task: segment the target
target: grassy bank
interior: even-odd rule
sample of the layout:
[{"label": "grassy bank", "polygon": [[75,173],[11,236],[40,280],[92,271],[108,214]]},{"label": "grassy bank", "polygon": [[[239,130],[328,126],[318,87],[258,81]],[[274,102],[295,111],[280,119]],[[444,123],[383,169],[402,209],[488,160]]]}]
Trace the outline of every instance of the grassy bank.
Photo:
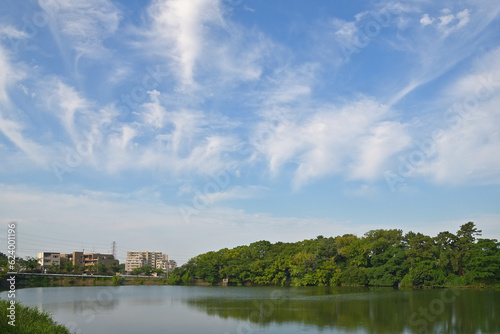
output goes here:
[{"label": "grassy bank", "polygon": [[[18,275],[16,281],[16,288],[41,287],[63,287],[86,286],[108,286],[131,285],[167,285],[168,282],[166,278],[158,277],[128,277],[124,278],[120,276],[108,277],[94,277],[90,276],[80,277],[65,277],[43,276],[28,276]],[[3,282],[1,290],[6,290],[7,285]]]},{"label": "grassy bank", "polygon": [[13,334],[17,333],[28,334],[70,334],[71,332],[65,327],[53,321],[49,313],[41,312],[36,307],[29,307],[16,303],[15,306],[15,326],[9,325],[8,321],[11,321],[8,316],[12,313],[8,309],[11,305],[9,301],[0,298],[0,315],[1,319],[0,324],[0,333]]},{"label": "grassy bank", "polygon": [[27,277],[29,276],[22,277],[22,276],[17,279],[17,287],[58,287],[81,286],[109,286],[113,285],[112,279],[110,278],[77,277],[61,277],[33,276]]}]

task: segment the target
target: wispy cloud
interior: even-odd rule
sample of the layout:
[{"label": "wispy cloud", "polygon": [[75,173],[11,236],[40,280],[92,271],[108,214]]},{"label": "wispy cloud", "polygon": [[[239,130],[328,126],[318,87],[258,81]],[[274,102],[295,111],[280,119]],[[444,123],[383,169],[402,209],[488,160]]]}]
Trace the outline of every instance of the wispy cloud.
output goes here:
[{"label": "wispy cloud", "polygon": [[25,71],[23,66],[15,66],[12,62],[10,58],[9,53],[0,45],[0,68],[2,69],[0,72],[0,104],[9,103],[9,97],[7,89],[18,81],[25,77]]},{"label": "wispy cloud", "polygon": [[172,63],[172,70],[179,78],[183,86],[191,86],[195,84],[194,76],[199,57],[206,48],[207,39],[209,39],[208,30],[212,24],[221,28],[224,23],[222,19],[222,14],[218,5],[218,1],[202,0],[191,1],[171,0],[155,0],[148,9],[148,14],[151,19],[151,26],[143,32],[151,41],[148,48],[168,58]]},{"label": "wispy cloud", "polygon": [[0,37],[10,39],[23,39],[28,37],[28,34],[24,31],[20,30],[15,27],[11,25],[0,25]]},{"label": "wispy cloud", "polygon": [[436,27],[444,36],[446,36],[453,32],[463,28],[470,20],[470,16],[469,9],[465,9],[455,14],[451,13],[451,10],[445,9],[441,11],[444,15],[439,16],[435,18],[430,17],[428,13],[424,14],[420,20],[421,26],[427,26],[431,25]]},{"label": "wispy cloud", "polygon": [[409,137],[406,133],[402,124],[390,120],[390,111],[387,107],[369,99],[362,99],[343,106],[326,105],[319,110],[313,110],[308,115],[287,124],[283,124],[263,146],[263,153],[268,161],[271,173],[275,174],[287,164],[296,165],[292,184],[295,189],[299,189],[313,180],[332,174],[343,174],[355,179],[373,179],[377,177],[389,157],[407,146],[409,142]]},{"label": "wispy cloud", "polygon": [[407,84],[390,98],[389,105],[393,105],[413,91],[439,77],[454,67],[461,61],[467,58],[475,49],[474,45],[480,43],[484,31],[500,12],[500,7],[497,3],[489,1],[480,4],[472,1],[466,1],[459,5],[450,2],[448,8],[429,6],[434,10],[430,13],[428,4],[422,3],[415,3],[416,8],[408,15],[401,11],[401,15],[415,23],[414,12],[424,12],[414,27],[406,30],[405,36],[399,34],[391,38],[386,36],[385,40],[387,44],[393,48],[417,57],[419,65],[415,63],[407,74]]},{"label": "wispy cloud", "polygon": [[166,175],[175,175],[191,173],[198,175],[210,174],[224,169],[226,164],[225,155],[234,150],[237,145],[237,139],[229,133],[223,134],[234,126],[234,122],[221,119],[214,119],[200,111],[188,109],[168,110],[163,102],[170,97],[163,98],[158,91],[149,91],[149,100],[140,105],[134,113],[134,122],[114,124],[109,130],[100,146],[103,153],[100,161],[107,171],[115,173],[126,170],[143,170]]},{"label": "wispy cloud", "polygon": [[[46,154],[47,150],[42,146],[37,144],[35,141],[25,138],[25,137],[22,131],[26,129],[19,123],[15,121],[4,118],[4,117],[0,111],[0,131],[15,145],[31,159],[31,161],[35,162],[37,166],[42,168],[47,167],[48,163]],[[4,161],[7,165],[9,159],[19,159],[15,154],[14,156],[6,157]]]},{"label": "wispy cloud", "polygon": [[262,186],[244,186],[246,187],[239,186],[235,186],[228,189],[218,192],[209,193],[205,195],[207,202],[211,205],[215,204],[215,203],[224,201],[242,199],[248,199],[258,197],[262,192],[266,190],[266,188]]},{"label": "wispy cloud", "polygon": [[141,37],[132,44],[139,48],[146,48],[151,53],[168,64],[170,71],[176,79],[176,86],[178,90],[186,92],[203,92],[202,88],[207,89],[209,93],[223,93],[227,88],[228,82],[238,85],[242,82],[255,80],[261,77],[264,60],[272,54],[276,47],[268,38],[257,30],[248,30],[231,21],[223,7],[220,1],[204,0],[189,1],[175,0],[156,0],[147,8],[147,19],[143,26],[135,28],[135,33]]},{"label": "wispy cloud", "polygon": [[120,12],[114,4],[108,0],[93,0],[82,2],[57,2],[57,6],[51,6],[44,1],[39,0],[41,8],[50,8],[45,13],[50,14],[49,22],[52,31],[61,48],[65,45],[69,45],[76,52],[75,63],[82,57],[86,57],[96,60],[109,55],[109,52],[103,42],[117,31],[120,20]]},{"label": "wispy cloud", "polygon": [[46,112],[57,118],[74,145],[78,141],[79,137],[82,137],[81,132],[91,123],[89,118],[94,111],[92,109],[92,103],[83,98],[75,88],[65,83],[59,77],[43,77],[38,83],[38,89],[37,96]]},{"label": "wispy cloud", "polygon": [[[16,107],[11,104],[9,90],[12,90],[14,85],[26,76],[25,69],[21,64],[13,64],[4,48],[0,45],[0,77],[0,131],[7,139],[24,153],[32,161],[39,167],[46,167],[47,163],[45,154],[46,150],[34,141],[25,137],[26,123],[16,110]],[[9,164],[9,160],[13,159],[20,162],[18,155],[8,156],[7,153],[3,160],[5,164]],[[2,151],[6,153],[9,151],[5,146]]]},{"label": "wispy cloud", "polygon": [[466,183],[479,184],[500,184],[500,156],[494,152],[500,152],[500,136],[496,128],[500,121],[500,113],[497,106],[500,102],[500,49],[497,48],[477,60],[476,64],[471,72],[459,79],[447,89],[446,101],[449,107],[443,114],[441,125],[443,131],[441,136],[436,140],[434,150],[435,158],[427,165],[423,166],[421,171],[432,176],[438,183],[462,184]]}]

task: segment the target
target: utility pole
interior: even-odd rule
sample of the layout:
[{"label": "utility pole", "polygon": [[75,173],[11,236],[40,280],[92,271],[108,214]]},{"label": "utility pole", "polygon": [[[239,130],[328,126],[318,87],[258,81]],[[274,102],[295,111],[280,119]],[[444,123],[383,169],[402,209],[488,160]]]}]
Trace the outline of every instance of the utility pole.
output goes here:
[{"label": "utility pole", "polygon": [[112,254],[114,259],[116,259],[116,243],[114,240],[112,243]]}]

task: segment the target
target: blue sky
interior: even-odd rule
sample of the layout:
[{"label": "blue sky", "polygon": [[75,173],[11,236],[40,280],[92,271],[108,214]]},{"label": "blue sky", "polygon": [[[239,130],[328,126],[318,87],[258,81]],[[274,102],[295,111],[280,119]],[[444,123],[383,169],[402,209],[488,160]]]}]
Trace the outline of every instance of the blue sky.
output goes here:
[{"label": "blue sky", "polygon": [[445,230],[456,232],[462,224],[473,220],[487,238],[500,238],[500,19],[500,4],[497,0],[421,1],[325,1],[196,0],[126,1],[94,0],[79,2],[56,0],[20,1],[6,0],[0,15],[0,220],[4,223],[18,221],[18,255],[33,256],[39,251],[84,251],[109,252],[115,240],[120,261],[129,250],[160,250],[181,263],[202,252],[264,240],[291,241],[350,233],[359,235],[376,228],[398,228],[433,235]]}]

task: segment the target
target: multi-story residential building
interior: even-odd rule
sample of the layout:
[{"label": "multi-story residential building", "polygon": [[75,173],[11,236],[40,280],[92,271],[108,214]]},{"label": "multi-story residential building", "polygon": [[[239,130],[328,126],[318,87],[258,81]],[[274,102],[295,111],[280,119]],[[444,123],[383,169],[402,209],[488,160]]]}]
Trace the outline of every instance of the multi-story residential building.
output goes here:
[{"label": "multi-story residential building", "polygon": [[60,253],[58,252],[39,252],[37,255],[38,262],[40,265],[42,270],[54,264],[56,265],[60,265]]},{"label": "multi-story residential building", "polygon": [[140,267],[145,266],[145,257],[143,256],[143,252],[140,252],[128,251],[126,260],[125,265],[125,271],[130,272],[134,269]]},{"label": "multi-story residential building", "polygon": [[155,265],[157,265],[153,268],[161,269],[165,271],[169,270],[168,266],[169,264],[168,256],[169,255],[165,254],[163,256],[157,259]]},{"label": "multi-story residential building", "polygon": [[73,266],[78,265],[85,267],[92,265],[103,264],[109,268],[113,264],[117,264],[120,262],[116,260],[112,254],[85,253],[77,251],[72,253],[67,254],[63,254],[52,252],[42,252],[37,254],[38,261],[41,266],[42,270],[53,264],[62,265],[69,260]]},{"label": "multi-story residential building", "polygon": [[67,254],[61,254],[61,264],[64,264],[64,262],[68,261],[72,263],[73,266],[80,265],[78,266],[84,267],[85,265],[84,259],[83,252],[75,251],[75,252]]},{"label": "multi-story residential building", "polygon": [[133,269],[144,266],[149,266],[153,268],[162,269],[166,271],[171,269],[167,254],[162,254],[162,252],[156,252],[142,251],[144,252],[129,251],[127,254],[127,258],[125,264],[125,270],[130,273]]},{"label": "multi-story residential building", "polygon": [[89,254],[84,254],[84,265],[87,266],[100,264],[104,264],[105,266],[109,268],[111,264],[117,264],[120,262],[117,260],[113,258],[115,257],[111,254],[91,253],[87,253]]}]

